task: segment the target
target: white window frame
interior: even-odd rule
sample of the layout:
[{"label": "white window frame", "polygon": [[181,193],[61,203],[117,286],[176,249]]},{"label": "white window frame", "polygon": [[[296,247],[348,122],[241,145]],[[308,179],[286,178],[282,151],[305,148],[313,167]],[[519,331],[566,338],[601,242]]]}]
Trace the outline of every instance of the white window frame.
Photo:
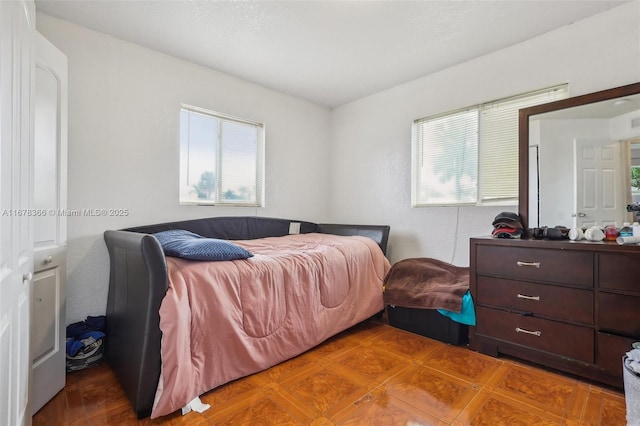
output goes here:
[{"label": "white window frame", "polygon": [[[518,204],[518,109],[568,97],[568,83],[553,86],[448,112],[414,120],[412,128],[412,142],[411,203],[412,207],[449,206],[474,205],[479,206],[497,206]],[[442,164],[447,158],[437,153],[429,154],[428,138],[421,135],[431,123],[467,112],[474,112],[478,113],[477,122],[477,139],[475,169],[466,175],[476,176],[475,187],[475,200],[457,198],[455,202],[443,197],[430,199],[428,194],[431,188],[426,180],[433,178],[426,177],[422,169],[425,154],[437,164]],[[506,121],[500,117],[492,123],[497,123],[502,136],[502,142],[499,137],[496,143],[492,143],[495,137],[488,136],[489,125],[484,122],[492,111],[505,109],[508,111]],[[500,181],[485,173],[487,169],[495,170],[501,168],[502,178],[506,184],[501,186]],[[467,190],[474,183],[466,182]],[[469,158],[462,161],[466,165]],[[460,193],[456,191],[456,195],[460,198]],[[441,144],[443,139],[437,139]],[[467,150],[473,153],[473,149]]]},{"label": "white window frame", "polygon": [[[264,168],[265,124],[189,105],[182,104],[179,111],[180,116],[179,121],[180,131],[179,142],[180,146],[179,185],[179,204],[184,205],[195,205],[212,206],[216,205],[233,206],[260,207],[264,206]],[[222,122],[229,122],[254,127],[257,133],[256,138],[255,185],[255,200],[243,201],[235,199],[229,200],[224,199],[222,189],[224,185],[222,176],[225,165],[225,160],[223,152],[223,145],[221,127]],[[190,162],[188,145],[189,141],[182,141],[183,129],[182,114],[183,112],[200,114],[209,117],[218,121],[217,134],[212,136],[215,153],[215,176],[216,182],[214,199],[202,199],[185,196],[185,187],[193,186],[194,182],[190,181],[188,168]],[[251,161],[249,168],[253,165]]]}]

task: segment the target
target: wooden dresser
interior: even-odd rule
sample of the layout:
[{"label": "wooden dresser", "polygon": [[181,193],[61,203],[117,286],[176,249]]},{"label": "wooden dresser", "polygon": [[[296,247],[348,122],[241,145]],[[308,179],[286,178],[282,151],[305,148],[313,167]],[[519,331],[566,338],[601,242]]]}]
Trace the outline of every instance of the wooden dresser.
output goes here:
[{"label": "wooden dresser", "polygon": [[622,387],[622,356],[629,350],[633,341],[640,341],[640,246],[621,246],[612,241],[603,243],[536,240],[515,240],[481,237],[470,240],[470,286],[476,309],[477,325],[470,328],[470,349],[494,356],[502,353],[614,386]]}]

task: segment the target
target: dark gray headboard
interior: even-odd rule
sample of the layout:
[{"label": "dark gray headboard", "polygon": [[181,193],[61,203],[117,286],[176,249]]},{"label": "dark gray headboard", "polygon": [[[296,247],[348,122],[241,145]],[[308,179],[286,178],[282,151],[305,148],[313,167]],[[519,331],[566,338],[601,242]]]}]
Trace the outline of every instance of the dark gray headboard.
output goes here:
[{"label": "dark gray headboard", "polygon": [[389,226],[365,225],[320,224],[304,221],[275,218],[247,216],[236,216],[228,217],[215,217],[163,223],[158,224],[141,226],[124,229],[126,231],[149,234],[174,229],[184,229],[206,237],[233,240],[243,240],[286,235],[290,233],[290,227],[291,223],[300,224],[299,233],[308,233],[315,232],[346,236],[357,235],[369,237],[378,243],[382,250],[386,253],[389,231]]}]

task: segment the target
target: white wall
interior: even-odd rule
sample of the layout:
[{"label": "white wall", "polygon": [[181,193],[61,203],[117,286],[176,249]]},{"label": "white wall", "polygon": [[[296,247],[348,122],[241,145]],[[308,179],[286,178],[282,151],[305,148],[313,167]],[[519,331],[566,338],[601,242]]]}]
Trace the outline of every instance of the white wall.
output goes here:
[{"label": "white wall", "polygon": [[[226,215],[257,215],[325,222],[328,218],[328,143],[331,112],[326,108],[289,96],[107,36],[40,13],[36,15],[38,30],[68,56],[69,72],[69,136],[68,209],[125,208],[131,212],[127,217],[68,217],[68,244],[67,323],[83,320],[87,316],[105,313],[109,270],[108,256],[102,235],[104,230],[190,218]],[[266,206],[262,208],[179,206],[178,201],[179,110],[181,102],[265,123],[266,127]]]},{"label": "white wall", "polygon": [[392,261],[413,257],[433,257],[460,265],[469,265],[469,237],[490,234],[492,220],[499,211],[517,211],[517,206],[491,208],[487,207],[410,207],[410,180],[411,124],[415,119],[568,81],[571,96],[582,94],[640,81],[640,2],[633,2],[530,40],[337,108],[332,115],[331,150],[331,212],[333,221],[343,221],[390,224],[391,228],[389,251]]},{"label": "white wall", "polygon": [[[545,35],[329,111],[311,103],[291,97],[38,13],[37,28],[69,57],[69,208],[129,208],[128,217],[69,217],[68,307],[67,322],[72,322],[105,312],[108,277],[108,256],[102,237],[103,230],[171,220],[220,215],[254,215],[296,218],[304,220],[392,225],[389,252],[392,262],[409,257],[431,256],[460,265],[468,264],[468,237],[489,234],[493,217],[502,210],[516,210],[516,206],[492,208],[463,207],[410,208],[410,146],[411,124],[414,119],[562,82],[569,82],[572,96],[640,80],[640,3],[635,2]],[[178,206],[178,109],[181,102],[267,123],[266,207],[258,209]]]}]

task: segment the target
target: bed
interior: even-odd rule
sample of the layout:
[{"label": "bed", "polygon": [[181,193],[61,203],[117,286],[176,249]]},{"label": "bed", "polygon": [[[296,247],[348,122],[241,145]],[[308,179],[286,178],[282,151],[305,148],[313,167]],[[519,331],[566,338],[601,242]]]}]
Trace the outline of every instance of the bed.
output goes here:
[{"label": "bed", "polygon": [[[283,219],[254,217],[216,217],[144,226],[104,233],[110,258],[110,271],[105,354],[139,418],[163,416],[184,407],[194,398],[229,381],[257,372],[298,355],[336,334],[383,311],[382,285],[390,266],[385,256],[389,226],[321,224]],[[190,232],[202,237],[226,240],[249,253],[250,257],[227,261],[205,261],[166,256],[160,241],[171,230]]]}]

